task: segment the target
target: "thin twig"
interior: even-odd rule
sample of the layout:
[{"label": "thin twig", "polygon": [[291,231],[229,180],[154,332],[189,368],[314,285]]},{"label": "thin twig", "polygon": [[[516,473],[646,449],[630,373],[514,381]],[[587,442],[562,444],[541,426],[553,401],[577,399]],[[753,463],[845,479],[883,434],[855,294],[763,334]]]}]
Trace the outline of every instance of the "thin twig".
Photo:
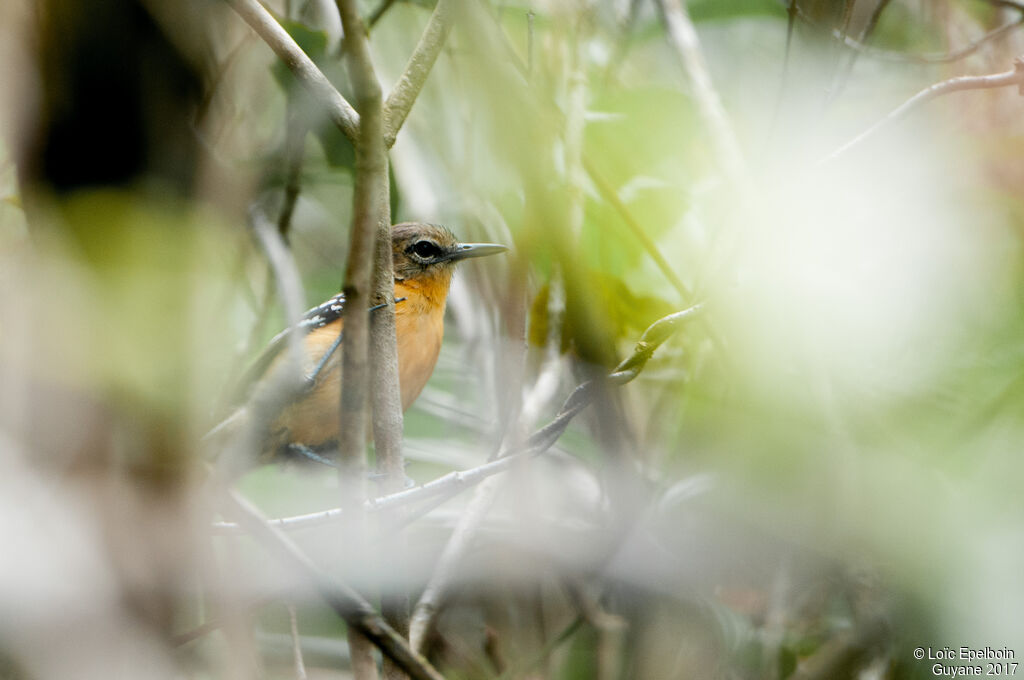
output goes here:
[{"label": "thin twig", "polygon": [[226,0],[232,7],[254,30],[285,64],[298,80],[326,110],[329,117],[354,144],[359,134],[359,116],[355,110],[270,13],[256,0]]},{"label": "thin twig", "polygon": [[583,619],[592,626],[598,636],[596,655],[596,680],[612,680],[621,676],[623,645],[627,624],[623,617],[607,612],[602,606],[598,597],[587,592],[583,584],[569,580],[566,584],[570,595]]},{"label": "thin twig", "polygon": [[436,619],[464,557],[476,535],[481,522],[493,504],[500,486],[501,477],[491,477],[477,487],[471,500],[462,514],[456,527],[435,565],[430,578],[412,613],[409,626],[411,647],[419,653],[424,653],[427,640],[432,636]]},{"label": "thin twig", "polygon": [[285,139],[283,145],[283,154],[285,162],[284,193],[281,207],[278,218],[278,231],[285,242],[289,240],[294,210],[301,188],[301,178],[305,149],[305,141],[308,130],[307,124],[294,92],[289,97],[287,104]]},{"label": "thin twig", "polygon": [[584,168],[603,199],[608,202],[647,252],[659,270],[677,292],[683,302],[689,302],[692,298],[692,294],[675,272],[670,264],[660,251],[655,243],[633,216],[631,212],[619,196],[615,189],[596,168],[585,154],[582,160]]},{"label": "thin twig", "polygon": [[883,128],[905,116],[919,106],[937,97],[955,92],[969,90],[999,88],[1017,85],[1020,93],[1024,96],[1024,57],[1019,57],[1014,60],[1014,68],[1009,71],[985,76],[965,76],[955,77],[932,85],[922,90],[864,131],[831,153],[823,161],[833,160],[862,143]]},{"label": "thin twig", "polygon": [[871,651],[884,641],[889,633],[889,626],[883,617],[876,617],[861,623],[851,630],[846,630],[824,643],[809,657],[801,662],[796,671],[790,676],[791,680],[825,680],[842,677],[856,677],[856,672]]},{"label": "thin twig", "polygon": [[394,4],[395,0],[383,0],[371,14],[366,21],[368,28],[372,29],[376,24],[391,7]]},{"label": "thin twig", "polygon": [[732,180],[741,176],[744,168],[744,160],[734,131],[712,81],[700,47],[698,36],[686,10],[679,0],[658,0],[670,37],[691,82],[698,106],[711,137],[721,166]]},{"label": "thin twig", "polygon": [[387,656],[417,680],[443,680],[443,676],[425,659],[413,652],[405,640],[387,624],[365,599],[349,587],[329,577],[317,568],[292,540],[275,528],[247,501],[233,491],[228,491],[223,497],[225,513],[232,517],[282,562],[309,581],[324,600],[349,626],[358,630]]},{"label": "thin twig", "polygon": [[982,46],[1024,24],[1024,13],[1018,19],[1007,22],[988,32],[964,46],[955,50],[939,53],[925,53],[921,54],[907,53],[875,47],[833,30],[833,37],[844,45],[868,57],[891,61],[931,64],[951,63],[965,58],[978,51]]},{"label": "thin twig", "polygon": [[[261,451],[269,433],[269,427],[283,406],[295,399],[305,387],[306,358],[299,333],[290,332],[285,337],[284,367],[254,389],[246,405],[238,409],[211,429],[203,438],[204,444],[222,448],[211,483],[222,482],[249,468],[255,452]],[[289,329],[298,325],[305,307],[301,281],[292,256],[275,227],[263,213],[261,207],[253,205],[248,213],[251,227],[265,253],[277,283]]]},{"label": "thin twig", "polygon": [[[271,268],[274,274],[285,311],[286,320],[289,327],[296,327],[301,319],[305,304],[300,276],[291,255],[280,234],[258,207],[254,207],[250,212],[250,223],[266,255]],[[303,364],[305,358],[300,335],[296,333],[289,333],[287,340],[287,351],[290,363],[296,367],[306,368]]]},{"label": "thin twig", "polygon": [[[859,40],[854,39],[837,29],[828,30],[834,40],[869,57],[892,61],[916,63],[950,63],[963,59],[980,49],[983,45],[1024,24],[1024,4],[1007,0],[988,0],[990,5],[1012,9],[1021,14],[1016,20],[1007,22],[985,33],[961,48],[945,52],[917,54],[879,48],[865,44],[864,41],[877,24],[881,13],[890,0],[885,0],[876,8]],[[814,27],[817,23],[795,4],[795,0],[790,0],[790,17],[797,16]]]},{"label": "thin twig", "polygon": [[[497,64],[506,85],[521,93],[522,115],[527,117],[538,127],[559,131],[564,123],[561,118],[559,107],[549,101],[539,99],[537,88],[528,88],[527,68],[509,42],[506,33],[496,25],[494,17],[481,11],[476,4],[471,4],[467,16],[471,22],[470,29],[501,51],[501,58]],[[678,291],[682,304],[689,304],[692,297],[673,270],[654,242],[644,231],[614,190],[584,153],[583,161],[584,167],[604,199],[610,203],[672,286]],[[487,21],[480,20],[481,15],[487,15]]]},{"label": "thin twig", "polygon": [[[367,501],[366,510],[372,512],[379,512],[442,496],[450,497],[518,464],[523,459],[538,455],[550,448],[567,428],[572,419],[589,404],[593,396],[593,383],[589,381],[576,386],[555,418],[528,438],[522,448],[508,452],[498,459],[468,470],[452,472],[420,486]],[[604,379],[609,385],[622,385],[634,379],[642,370],[657,348],[683,325],[701,311],[703,305],[696,305],[658,320],[645,331],[632,354]],[[305,529],[337,521],[344,515],[341,508],[334,509],[268,521],[274,529],[287,530]],[[214,533],[236,533],[242,529],[236,523],[220,522],[212,525]]]},{"label": "thin twig", "polygon": [[293,649],[293,656],[296,676],[297,680],[306,680],[307,676],[301,645],[301,639],[299,635],[297,619],[296,608],[293,603],[289,603],[287,607],[290,625],[290,633]]},{"label": "thin twig", "polygon": [[583,615],[578,615],[557,635],[553,638],[531,659],[513,666],[502,673],[496,680],[510,680],[527,674],[542,664],[550,655],[579,629],[585,621]]},{"label": "thin twig", "polygon": [[438,0],[425,29],[402,74],[392,89],[384,105],[384,141],[387,148],[393,146],[397,135],[408,115],[440,53],[450,31],[454,11],[451,0]]}]

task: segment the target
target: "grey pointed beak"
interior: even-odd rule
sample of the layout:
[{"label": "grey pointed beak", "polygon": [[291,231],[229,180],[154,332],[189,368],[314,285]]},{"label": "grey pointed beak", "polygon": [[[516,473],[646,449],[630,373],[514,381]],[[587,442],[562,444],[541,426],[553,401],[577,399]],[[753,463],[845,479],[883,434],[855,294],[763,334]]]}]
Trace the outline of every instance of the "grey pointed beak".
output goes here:
[{"label": "grey pointed beak", "polygon": [[486,256],[505,252],[509,249],[503,245],[484,243],[461,243],[456,245],[455,250],[451,257],[451,259],[456,261],[466,259]]}]

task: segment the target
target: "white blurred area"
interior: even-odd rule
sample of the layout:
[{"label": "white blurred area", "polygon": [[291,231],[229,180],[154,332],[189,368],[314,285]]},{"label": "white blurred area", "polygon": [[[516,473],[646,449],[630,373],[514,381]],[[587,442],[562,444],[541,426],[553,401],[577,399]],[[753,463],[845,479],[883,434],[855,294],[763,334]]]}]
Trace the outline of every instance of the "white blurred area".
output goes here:
[{"label": "white blurred area", "polygon": [[942,370],[959,363],[957,355],[963,344],[1005,307],[1011,293],[1007,254],[1014,245],[1002,214],[979,203],[971,191],[980,169],[939,130],[925,110],[908,122],[899,123],[844,155],[801,167],[780,167],[750,182],[723,224],[711,227],[719,256],[713,260],[709,294],[755,390],[770,399],[785,398],[801,408],[821,403],[820,388],[870,400],[914,393]]}]

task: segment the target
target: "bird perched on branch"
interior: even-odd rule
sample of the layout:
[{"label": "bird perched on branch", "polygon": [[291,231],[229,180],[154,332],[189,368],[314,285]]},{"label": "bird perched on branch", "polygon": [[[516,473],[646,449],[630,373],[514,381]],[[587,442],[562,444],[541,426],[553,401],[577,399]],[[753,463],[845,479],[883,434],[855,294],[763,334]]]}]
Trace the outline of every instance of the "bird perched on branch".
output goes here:
[{"label": "bird perched on branch", "polygon": [[[439,355],[443,334],[445,306],[455,265],[462,260],[505,252],[506,246],[483,243],[459,243],[449,230],[439,225],[420,223],[402,223],[392,227],[394,289],[400,389],[403,411],[417,398],[432,373]],[[334,446],[338,436],[341,369],[341,339],[345,299],[343,294],[338,294],[306,313],[299,324],[278,334],[249,370],[243,383],[247,385],[272,383],[276,374],[287,367],[285,351],[290,333],[300,333],[308,372],[296,397],[274,407],[277,414],[269,423],[263,454],[264,460],[283,455],[300,456],[327,463],[320,453]]]}]

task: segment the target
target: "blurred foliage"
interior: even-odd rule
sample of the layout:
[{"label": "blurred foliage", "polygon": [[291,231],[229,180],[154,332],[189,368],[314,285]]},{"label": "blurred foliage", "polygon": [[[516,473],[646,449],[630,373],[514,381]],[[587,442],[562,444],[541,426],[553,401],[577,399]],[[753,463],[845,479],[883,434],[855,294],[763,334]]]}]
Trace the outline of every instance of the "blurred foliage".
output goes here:
[{"label": "blurred foliage", "polygon": [[[619,363],[654,320],[700,301],[704,315],[661,348],[641,375],[579,416],[551,453],[516,470],[484,521],[459,576],[432,656],[454,677],[788,678],[800,676],[845,640],[867,640],[832,677],[926,678],[931,667],[912,658],[915,646],[1012,646],[1024,638],[1018,610],[1024,596],[1020,444],[1024,423],[1024,173],[1020,101],[1013,91],[968,91],[934,101],[837,160],[825,157],[919,89],[955,75],[1006,71],[1024,36],[1017,30],[950,64],[904,63],[849,50],[830,32],[867,26],[868,2],[804,1],[788,55],[786,3],[773,0],[694,0],[686,3],[713,86],[746,159],[739,177],[724,171],[704,95],[690,80],[654,2],[517,2],[460,3],[455,27],[390,156],[392,219],[446,223],[463,240],[508,243],[509,257],[463,264],[454,282],[442,355],[426,392],[405,416],[407,472],[418,483],[482,463],[550,419],[577,383]],[[185,658],[188,677],[247,676],[242,658],[266,661],[268,677],[291,676],[286,601],[296,603],[307,664],[345,666],[344,626],[310,593],[292,582],[249,541],[206,536],[211,510],[191,485],[206,476],[198,438],[213,424],[225,385],[285,323],[266,261],[244,223],[250,205],[278,220],[290,180],[299,188],[287,238],[310,305],[339,291],[347,249],[355,169],[353,149],[260,41],[244,35],[236,17],[191,5],[177,15],[189,31],[150,9],[207,88],[200,107],[187,91],[170,111],[185,111],[205,159],[169,189],[162,158],[145,155],[123,182],[56,192],[34,158],[44,146],[7,132],[0,162],[0,373],[1,490],[41,488],[38,498],[67,498],[62,522],[93,518],[82,547],[56,532],[22,548],[56,570],[101,555],[100,580],[60,578],[115,603],[108,615],[145,616],[156,638],[223,614],[235,629],[157,654],[172,669]],[[891,0],[863,44],[909,55],[953,50],[1018,16],[1011,6],[977,0]],[[289,516],[339,505],[335,470],[284,466],[251,469],[237,487],[271,516]],[[371,564],[368,591],[409,580],[414,594],[424,584],[468,500],[464,494],[409,523],[407,562]],[[402,70],[432,9],[430,2],[396,2],[370,30],[374,61],[386,93]],[[346,94],[348,83],[334,26],[312,20],[296,0],[272,7],[286,29]],[[301,548],[333,574],[358,561],[329,526],[294,533]],[[0,666],[50,677],[0,608]],[[152,495],[131,485],[134,473],[170,469],[181,493]],[[0,602],[40,569],[30,559],[1,584]],[[71,491],[64,484],[80,469],[114,469]],[[39,631],[64,631],[42,613]],[[195,51],[182,34],[210,43]]]}]

